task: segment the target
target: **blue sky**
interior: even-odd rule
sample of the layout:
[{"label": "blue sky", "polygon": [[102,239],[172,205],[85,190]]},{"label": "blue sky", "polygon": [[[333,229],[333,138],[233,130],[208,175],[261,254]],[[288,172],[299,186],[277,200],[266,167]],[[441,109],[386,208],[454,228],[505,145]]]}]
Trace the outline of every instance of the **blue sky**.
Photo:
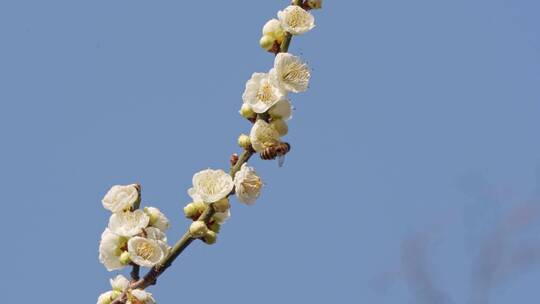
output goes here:
[{"label": "blue sky", "polygon": [[[262,198],[251,208],[234,202],[231,220],[224,226],[216,245],[193,244],[151,290],[160,303],[192,302],[281,303],[529,303],[539,298],[540,262],[539,168],[540,90],[540,3],[531,0],[377,1],[326,1],[324,9],[316,12],[316,29],[294,40],[290,51],[306,59],[314,71],[309,92],[293,96],[295,111],[287,138],[293,148],[283,168],[256,158],[252,162],[267,183]],[[30,303],[44,301],[93,303],[112,277],[97,260],[97,245],[109,215],[99,202],[110,185],[141,182],[144,202],[161,208],[173,222],[168,238],[175,241],[189,225],[182,215],[193,173],[208,167],[226,168],[238,134],[249,130],[249,124],[237,114],[246,80],[254,73],[269,70],[273,58],[258,47],[261,26],[288,2],[284,1],[129,1],[5,0],[0,3],[0,180],[4,211],[3,280],[5,303]]]}]

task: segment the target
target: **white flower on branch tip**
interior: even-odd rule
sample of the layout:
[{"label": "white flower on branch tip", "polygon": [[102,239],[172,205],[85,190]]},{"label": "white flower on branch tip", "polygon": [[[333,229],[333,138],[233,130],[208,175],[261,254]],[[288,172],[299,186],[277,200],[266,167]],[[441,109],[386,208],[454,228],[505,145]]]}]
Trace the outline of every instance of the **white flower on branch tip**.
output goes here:
[{"label": "white flower on branch tip", "polygon": [[239,171],[235,174],[234,182],[235,180],[235,192],[237,197],[239,201],[248,205],[254,204],[257,199],[260,195],[263,183],[253,167],[249,167],[245,162]]},{"label": "white flower on branch tip", "polygon": [[152,294],[144,290],[140,289],[133,289],[128,295],[128,300],[125,304],[155,304],[156,302],[152,296]]},{"label": "white flower on branch tip", "polygon": [[150,220],[149,224],[151,225],[149,226],[155,227],[163,231],[164,232],[169,229],[170,225],[170,223],[168,219],[158,208],[152,207],[144,207],[144,212],[149,216]]},{"label": "white flower on branch tip", "polygon": [[283,10],[278,12],[278,19],[280,20],[282,28],[286,31],[293,35],[298,35],[303,34],[309,31],[315,27],[313,15],[299,6],[291,5]]},{"label": "white flower on branch tip", "polygon": [[281,100],[272,107],[269,109],[268,114],[274,119],[282,119],[286,121],[291,119],[292,117],[292,113],[293,107],[290,101],[288,100]]},{"label": "white flower on branch tip", "polygon": [[127,244],[129,254],[132,262],[140,266],[147,267],[151,267],[162,261],[168,254],[169,248],[165,242],[142,237],[137,236],[130,238]]},{"label": "white flower on branch tip", "polygon": [[121,236],[130,237],[140,233],[142,229],[148,226],[150,218],[144,211],[140,210],[136,210],[133,212],[129,211],[125,211],[120,213],[113,213],[110,218],[108,228],[114,233]]},{"label": "white flower on branch tip", "polygon": [[268,73],[253,73],[251,79],[247,81],[242,98],[244,103],[248,104],[255,113],[263,113],[282,99],[286,99],[286,92],[272,82]]},{"label": "white flower on branch tip", "polygon": [[269,72],[271,79],[274,83],[285,91],[297,93],[306,91],[308,87],[310,78],[310,70],[307,64],[305,63],[298,57],[288,53],[280,53],[276,55],[274,62],[274,68]]},{"label": "white flower on branch tip", "polygon": [[127,239],[116,234],[112,232],[107,228],[104,231],[101,236],[101,239],[99,247],[99,259],[101,263],[103,263],[107,270],[110,271],[122,269],[126,264],[122,263],[120,257],[123,251],[122,248],[126,246]]},{"label": "white flower on branch tip", "polygon": [[114,279],[110,279],[110,283],[113,290],[122,292],[123,291],[129,288],[130,283],[128,279],[122,275],[117,275]]},{"label": "white flower on branch tip", "polygon": [[279,143],[280,141],[280,136],[278,132],[273,128],[266,121],[259,119],[253,126],[250,133],[250,138],[253,149],[257,152],[261,152],[266,149]]},{"label": "white flower on branch tip", "polygon": [[202,201],[209,204],[210,203],[216,202],[228,196],[234,187],[234,183],[232,178],[229,174],[222,170],[205,169],[197,173],[193,176],[193,188],[188,190],[188,194],[196,201]]},{"label": "white flower on branch tip", "polygon": [[103,206],[107,209],[114,213],[115,213],[130,209],[139,198],[139,187],[135,183],[130,185],[115,185],[107,192],[102,201]]}]

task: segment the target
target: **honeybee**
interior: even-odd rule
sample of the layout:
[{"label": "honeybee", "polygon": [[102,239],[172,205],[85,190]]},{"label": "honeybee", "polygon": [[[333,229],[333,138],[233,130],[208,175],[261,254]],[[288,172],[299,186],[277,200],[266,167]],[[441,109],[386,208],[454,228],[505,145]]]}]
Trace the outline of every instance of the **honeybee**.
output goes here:
[{"label": "honeybee", "polygon": [[291,148],[290,144],[285,142],[280,143],[267,148],[260,153],[260,157],[264,160],[272,160],[278,158],[278,166],[281,167],[283,166],[285,158],[285,155],[289,152]]}]

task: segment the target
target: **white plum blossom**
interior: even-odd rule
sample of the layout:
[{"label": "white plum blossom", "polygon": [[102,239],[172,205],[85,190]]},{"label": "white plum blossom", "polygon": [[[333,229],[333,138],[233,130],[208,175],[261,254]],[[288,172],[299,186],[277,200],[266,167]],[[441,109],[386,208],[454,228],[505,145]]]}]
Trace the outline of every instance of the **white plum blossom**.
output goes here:
[{"label": "white plum blossom", "polygon": [[299,6],[291,5],[283,10],[278,12],[278,19],[280,20],[282,28],[286,31],[293,35],[298,35],[303,34],[309,31],[315,27],[313,15]]},{"label": "white plum blossom", "polygon": [[257,120],[253,126],[250,133],[250,138],[253,149],[257,152],[261,152],[267,148],[275,145],[280,142],[280,136],[278,132],[273,128],[267,122],[263,120]]},{"label": "white plum blossom", "polygon": [[298,57],[288,53],[280,53],[275,56],[274,67],[269,73],[274,84],[286,91],[297,93],[306,91],[308,87],[310,78],[310,70],[307,64],[305,63]]},{"label": "white plum blossom", "polygon": [[130,238],[127,244],[129,254],[132,262],[140,266],[147,267],[151,267],[162,261],[168,253],[169,249],[166,243],[161,241],[151,239],[137,236]]},{"label": "white plum blossom", "polygon": [[130,292],[128,296],[128,300],[125,304],[155,304],[156,302],[152,296],[152,294],[144,290],[140,289],[135,289]]},{"label": "white plum blossom", "polygon": [[104,293],[103,293],[98,297],[97,304],[108,304],[112,303],[114,299],[118,296],[118,293],[114,291],[108,291]]},{"label": "white plum blossom", "polygon": [[149,216],[150,220],[150,226],[155,227],[163,231],[164,232],[169,229],[170,225],[170,223],[168,219],[158,208],[152,207],[144,207],[144,212]]},{"label": "white plum blossom", "polygon": [[272,107],[268,112],[269,115],[274,119],[282,119],[286,121],[291,119],[292,117],[292,113],[293,107],[290,101],[288,100],[281,100]]},{"label": "white plum blossom", "polygon": [[260,195],[261,189],[263,184],[260,178],[253,167],[249,167],[245,162],[239,171],[235,174],[234,182],[235,180],[235,192],[237,197],[239,201],[248,205],[254,204],[256,200]]},{"label": "white plum blossom", "polygon": [[158,241],[167,242],[167,238],[165,233],[162,230],[155,227],[147,227],[149,228],[145,228],[143,234],[146,238]]},{"label": "white plum blossom", "polygon": [[101,236],[101,239],[99,247],[99,259],[101,263],[103,263],[107,270],[110,271],[121,269],[125,266],[120,260],[120,256],[122,253],[122,247],[126,246],[127,239],[112,232],[107,228],[104,231]]},{"label": "white plum blossom", "polygon": [[265,36],[269,36],[279,43],[283,43],[282,42],[285,36],[285,32],[282,27],[280,21],[274,18],[270,20],[263,26],[262,33]]},{"label": "white plum blossom", "polygon": [[196,201],[202,201],[208,204],[211,203],[216,202],[228,196],[234,187],[234,183],[232,178],[229,174],[222,170],[205,169],[197,173],[193,176],[193,188],[188,190],[189,195]]},{"label": "white plum blossom", "polygon": [[144,211],[140,210],[135,210],[134,212],[126,211],[118,213],[113,213],[109,220],[108,228],[114,233],[121,236],[130,237],[140,233],[142,229],[148,226],[150,218]]},{"label": "white plum blossom", "polygon": [[105,209],[107,209],[114,213],[115,213],[130,209],[133,205],[139,198],[139,187],[135,183],[130,185],[116,185],[111,188],[106,194],[102,200],[102,203]]},{"label": "white plum blossom", "polygon": [[110,279],[110,283],[113,290],[122,292],[128,288],[129,288],[130,283],[129,280],[122,275],[117,275],[114,279]]},{"label": "white plum blossom", "polygon": [[286,99],[286,92],[272,82],[268,73],[253,73],[251,79],[247,81],[242,98],[244,103],[248,104],[255,113],[263,113],[282,99]]}]

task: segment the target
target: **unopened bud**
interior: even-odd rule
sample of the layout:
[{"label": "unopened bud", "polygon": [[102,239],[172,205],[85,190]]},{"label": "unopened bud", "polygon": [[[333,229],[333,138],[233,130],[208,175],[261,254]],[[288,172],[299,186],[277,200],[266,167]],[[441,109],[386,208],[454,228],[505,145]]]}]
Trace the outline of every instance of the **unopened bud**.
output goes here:
[{"label": "unopened bud", "polygon": [[192,237],[197,238],[203,237],[207,234],[208,230],[208,228],[205,223],[204,221],[194,221],[190,226],[189,231]]},{"label": "unopened bud", "polygon": [[250,137],[249,136],[245,134],[241,134],[238,138],[238,145],[244,149],[249,149],[251,145]]},{"label": "unopened bud", "polygon": [[217,234],[213,231],[209,230],[205,236],[204,236],[203,240],[205,243],[210,245],[216,243],[217,239]]},{"label": "unopened bud", "polygon": [[274,37],[273,37],[269,35],[263,35],[260,40],[259,43],[262,49],[269,50],[273,47],[275,41]]},{"label": "unopened bud", "polygon": [[212,204],[216,212],[226,212],[230,207],[229,199],[228,198],[224,198],[220,200]]},{"label": "unopened bud", "polygon": [[119,256],[119,261],[124,265],[126,265],[130,263],[131,261],[129,252],[125,251]]},{"label": "unopened bud", "polygon": [[195,217],[198,212],[195,203],[189,203],[183,208],[185,216],[188,218],[192,218]]},{"label": "unopened bud", "polygon": [[269,124],[279,133],[280,136],[285,136],[288,132],[288,126],[284,120],[282,119],[275,119],[277,120],[271,120],[273,121]]},{"label": "unopened bud", "polygon": [[256,114],[251,108],[248,104],[244,103],[239,111],[240,115],[245,118],[248,119],[252,119],[256,117]]}]

